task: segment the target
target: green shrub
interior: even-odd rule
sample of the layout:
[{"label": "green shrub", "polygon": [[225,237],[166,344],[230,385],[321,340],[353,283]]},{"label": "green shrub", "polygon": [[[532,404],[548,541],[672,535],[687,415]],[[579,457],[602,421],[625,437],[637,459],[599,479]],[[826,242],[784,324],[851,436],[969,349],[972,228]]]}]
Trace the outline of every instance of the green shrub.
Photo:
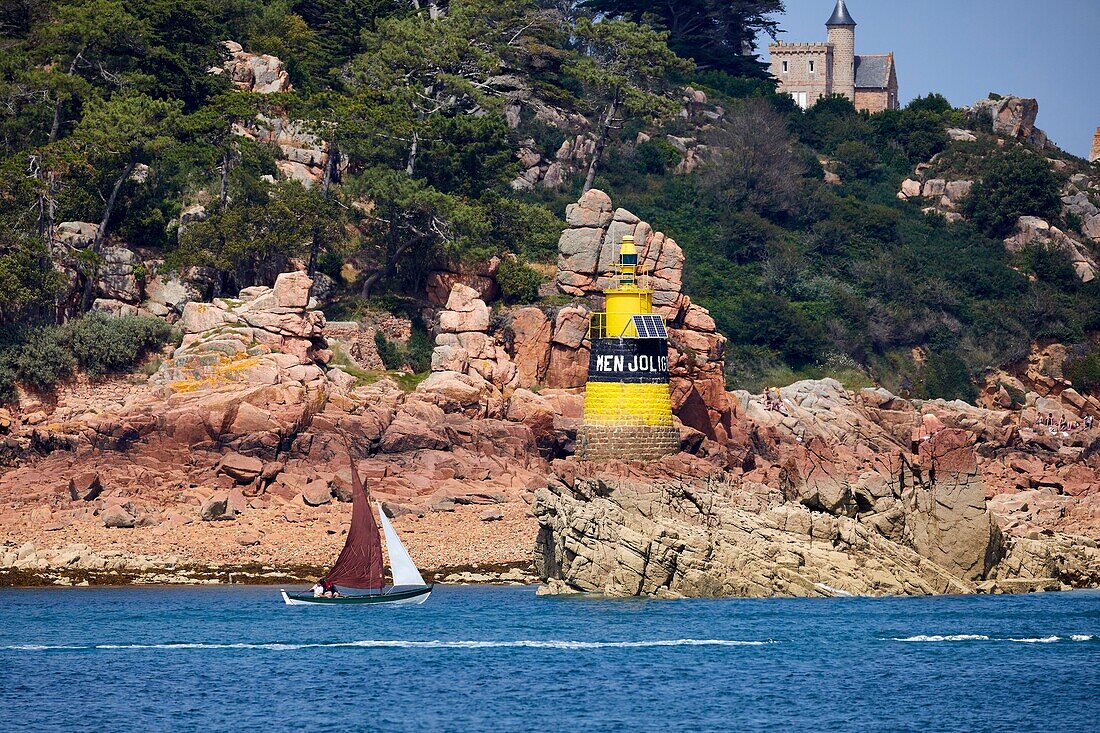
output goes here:
[{"label": "green shrub", "polygon": [[35,392],[46,393],[53,391],[58,384],[70,378],[77,366],[93,377],[128,371],[144,356],[163,347],[173,335],[172,329],[162,320],[152,317],[133,317],[113,318],[100,314],[90,314],[60,326],[29,326],[17,329],[9,329],[4,333],[0,347],[0,403],[6,404],[16,400],[15,384],[20,384]]},{"label": "green shrub", "polygon": [[387,339],[385,335],[381,330],[376,330],[374,337],[375,344],[380,358],[384,366],[388,370],[393,370],[398,369],[404,366],[405,360],[398,346]]},{"label": "green shrub", "polygon": [[1100,351],[1094,351],[1083,358],[1067,363],[1064,368],[1065,377],[1070,380],[1077,391],[1086,393],[1100,391]]},{"label": "green shrub", "polygon": [[16,383],[16,376],[13,370],[6,365],[0,364],[0,404],[12,404],[17,400]]},{"label": "green shrub", "polygon": [[129,371],[136,362],[147,354],[160,349],[170,340],[172,329],[165,321],[154,317],[144,316],[113,318],[98,314],[89,314],[82,318],[71,321],[58,329],[57,342],[70,352],[82,369],[92,377]]},{"label": "green shrub", "polygon": [[923,395],[931,399],[941,398],[948,400],[958,399],[973,403],[977,397],[976,389],[971,381],[969,372],[965,363],[956,353],[936,351],[930,355],[924,369]]},{"label": "green shrub", "polygon": [[838,145],[834,154],[839,166],[838,172],[845,181],[852,179],[865,179],[877,171],[880,163],[878,156],[870,145],[862,141],[855,140],[842,143]]},{"label": "green shrub", "polygon": [[521,261],[505,258],[501,263],[496,274],[496,279],[504,299],[507,303],[531,303],[537,301],[539,297],[539,288],[545,280],[541,274]]},{"label": "green shrub", "polygon": [[1058,180],[1044,158],[1019,147],[1006,152],[993,153],[981,166],[982,179],[974,185],[971,194],[964,203],[964,211],[977,227],[990,236],[1001,238],[1010,233],[1021,216],[1034,216],[1049,220],[1056,219],[1061,210]]},{"label": "green shrub", "polygon": [[74,356],[58,342],[59,329],[50,328],[35,332],[14,352],[12,361],[17,381],[33,391],[41,393],[53,390],[57,384],[71,377],[75,365]]},{"label": "green shrub", "polygon": [[663,138],[653,138],[638,145],[635,150],[636,163],[638,171],[643,174],[652,174],[663,175],[678,164],[682,157],[680,153],[673,145]]},{"label": "green shrub", "polygon": [[1078,280],[1071,257],[1067,249],[1058,245],[1035,244],[1026,248],[1023,253],[1029,269],[1042,281],[1060,285],[1072,290],[1077,284]]},{"label": "green shrub", "polygon": [[750,212],[736,212],[716,223],[718,228],[719,246],[726,259],[736,264],[745,264],[765,260],[768,253],[768,246],[771,235],[771,226],[761,217]]},{"label": "green shrub", "polygon": [[423,323],[414,319],[412,331],[407,347],[407,361],[414,373],[425,373],[431,370],[431,361],[433,349],[433,344],[429,334]]}]

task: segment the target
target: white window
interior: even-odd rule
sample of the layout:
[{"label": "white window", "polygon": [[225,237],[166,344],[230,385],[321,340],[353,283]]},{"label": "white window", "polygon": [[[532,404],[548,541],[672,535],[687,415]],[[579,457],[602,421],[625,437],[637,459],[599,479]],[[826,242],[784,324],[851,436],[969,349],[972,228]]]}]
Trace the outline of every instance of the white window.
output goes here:
[{"label": "white window", "polygon": [[783,61],[782,64],[782,69],[783,73],[788,73],[789,71],[789,62],[787,61]]},{"label": "white window", "polygon": [[815,73],[815,61],[810,59],[809,64],[809,73]]},{"label": "white window", "polygon": [[802,91],[792,91],[790,94],[798,106],[803,109],[808,109],[809,103],[808,92]]}]

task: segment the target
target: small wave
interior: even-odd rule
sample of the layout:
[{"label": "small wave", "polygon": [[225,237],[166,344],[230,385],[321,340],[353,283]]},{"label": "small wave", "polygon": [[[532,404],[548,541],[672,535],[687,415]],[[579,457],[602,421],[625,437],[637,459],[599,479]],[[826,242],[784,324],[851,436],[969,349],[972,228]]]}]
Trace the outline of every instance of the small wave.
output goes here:
[{"label": "small wave", "polygon": [[991,638],[985,635],[967,634],[960,634],[958,635],[920,635],[901,638],[897,637],[891,638],[892,641],[905,642],[949,642],[972,641],[985,641]]},{"label": "small wave", "polygon": [[1095,637],[1091,635],[1075,634],[1070,637],[1072,641],[1079,641],[1077,642],[1086,641],[1092,641]]},{"label": "small wave", "polygon": [[1060,641],[1060,636],[1047,636],[1044,637],[1009,638],[1008,641],[1020,643],[1054,643]]},{"label": "small wave", "polygon": [[467,649],[503,648],[570,649],[635,648],[690,646],[762,646],[777,643],[773,640],[761,641],[710,639],[678,639],[674,640],[625,641],[524,640],[502,641],[452,640],[413,641],[409,640],[362,640],[346,642],[314,643],[192,643],[67,645],[41,645],[27,644],[11,645],[0,648],[7,651],[95,650],[187,650],[192,649],[215,650],[250,650],[289,651],[319,648],[386,648]]}]

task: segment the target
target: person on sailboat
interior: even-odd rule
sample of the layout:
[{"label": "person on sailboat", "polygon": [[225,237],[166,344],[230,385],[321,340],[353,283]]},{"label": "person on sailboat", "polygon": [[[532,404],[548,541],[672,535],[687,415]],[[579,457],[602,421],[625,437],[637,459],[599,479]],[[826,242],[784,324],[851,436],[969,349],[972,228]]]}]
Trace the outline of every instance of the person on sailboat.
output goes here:
[{"label": "person on sailboat", "polygon": [[322,597],[325,591],[324,587],[321,581],[319,581],[310,589],[314,597]]}]

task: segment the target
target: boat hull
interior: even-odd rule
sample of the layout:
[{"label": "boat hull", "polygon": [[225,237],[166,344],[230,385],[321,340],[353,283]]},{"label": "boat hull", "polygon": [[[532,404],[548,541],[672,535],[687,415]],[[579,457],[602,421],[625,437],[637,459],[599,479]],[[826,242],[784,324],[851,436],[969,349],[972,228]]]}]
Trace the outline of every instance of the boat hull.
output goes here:
[{"label": "boat hull", "polygon": [[360,605],[379,604],[402,605],[419,605],[425,602],[432,592],[434,584],[421,587],[393,589],[380,594],[343,596],[334,598],[317,597],[309,593],[289,593],[281,589],[282,598],[287,605]]}]

